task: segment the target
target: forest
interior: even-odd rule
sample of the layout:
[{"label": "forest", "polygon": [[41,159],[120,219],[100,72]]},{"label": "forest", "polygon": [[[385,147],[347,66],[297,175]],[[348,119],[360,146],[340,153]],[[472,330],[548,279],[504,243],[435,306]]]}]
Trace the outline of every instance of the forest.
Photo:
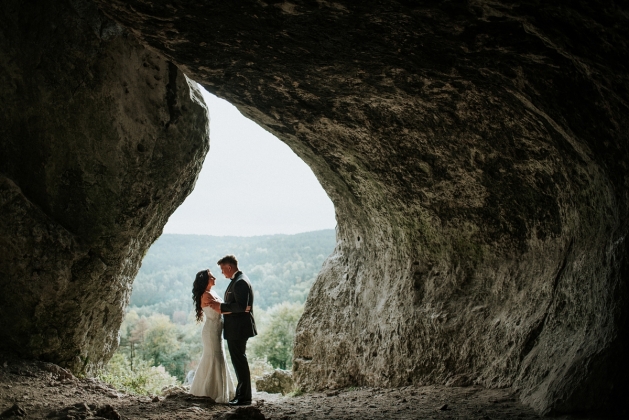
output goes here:
[{"label": "forest", "polygon": [[217,278],[215,290],[221,297],[229,281],[222,276],[216,262],[226,254],[235,254],[239,261],[239,268],[250,278],[254,291],[254,311],[259,335],[249,341],[248,350],[253,377],[259,376],[275,368],[290,369],[292,365],[292,350],[295,328],[301,314],[306,297],[324,261],[333,251],[336,241],[334,229],[290,235],[273,235],[250,237],[222,237],[202,235],[186,235],[164,234],[150,248],[143,260],[141,268],[135,280],[125,318],[120,330],[120,345],[115,355],[99,376],[104,380],[125,391],[142,394],[156,394],[165,386],[186,383],[194,371],[202,353],[200,332],[202,325],[194,320],[191,290],[196,272],[209,268]]}]

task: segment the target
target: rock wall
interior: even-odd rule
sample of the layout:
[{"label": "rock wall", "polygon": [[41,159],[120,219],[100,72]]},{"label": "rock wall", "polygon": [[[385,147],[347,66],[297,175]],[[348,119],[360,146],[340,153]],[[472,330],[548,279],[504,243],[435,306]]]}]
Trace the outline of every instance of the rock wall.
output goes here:
[{"label": "rock wall", "polygon": [[294,375],[303,388],[361,385],[399,386],[414,383],[480,384],[490,387],[515,387],[524,401],[543,413],[604,407],[609,401],[626,397],[627,364],[621,354],[627,350],[627,143],[628,53],[627,10],[601,2],[575,3],[501,2],[475,1],[465,3],[401,2],[248,1],[229,5],[181,2],[97,1],[104,11],[147,44],[167,55],[191,76],[283,140],[309,164],[336,205],[339,242],[311,291],[296,337]]},{"label": "rock wall", "polygon": [[[474,0],[466,3],[389,1],[248,1],[219,3],[95,0],[101,10],[209,90],[235,104],[245,114],[287,143],[314,171],[336,206],[339,242],[312,289],[296,335],[294,375],[303,388],[316,388],[366,384],[382,386],[435,383],[516,388],[522,400],[542,413],[593,409],[628,400],[624,377],[629,373],[624,354],[628,350],[627,169],[629,26],[627,8],[605,2],[519,2]],[[161,210],[147,209],[145,214],[161,217]]]},{"label": "rock wall", "polygon": [[0,5],[0,139],[0,320],[0,346],[5,350],[61,364],[81,373],[108,359],[117,346],[117,335],[134,276],[148,247],[159,235],[169,216],[192,189],[208,147],[208,114],[198,91],[175,66],[159,54],[144,48],[119,26],[101,14],[93,4],[80,0],[36,3],[9,0]]}]

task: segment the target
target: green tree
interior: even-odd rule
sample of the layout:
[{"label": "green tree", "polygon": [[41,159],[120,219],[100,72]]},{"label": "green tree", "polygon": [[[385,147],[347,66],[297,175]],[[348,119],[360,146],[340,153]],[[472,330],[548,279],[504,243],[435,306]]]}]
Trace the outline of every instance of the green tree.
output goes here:
[{"label": "green tree", "polygon": [[252,352],[254,357],[265,358],[274,368],[289,369],[292,367],[293,357],[293,350],[296,326],[303,312],[304,308],[304,304],[290,303],[285,302],[274,306],[267,311],[267,318],[264,326],[262,326],[259,335],[252,344]]},{"label": "green tree", "polygon": [[171,322],[168,316],[160,314],[155,314],[148,318],[149,328],[146,330],[144,342],[142,346],[142,358],[152,362],[154,366],[163,366],[170,374],[180,377],[184,375],[180,360],[183,356],[180,343],[178,339],[177,328],[175,324]]},{"label": "green tree", "polygon": [[[241,268],[252,280],[256,293],[255,308],[269,308],[274,305],[285,301],[303,303],[326,257],[333,251],[336,241],[336,235],[334,229],[291,235],[269,235],[254,237],[218,237],[202,235],[162,235],[152,246],[143,260],[141,269],[135,279],[130,302],[131,309],[142,315],[149,316],[154,313],[161,313],[171,316],[178,311],[188,312],[192,310],[191,289],[194,276],[200,269],[207,268],[217,270],[215,262],[227,253],[233,253],[239,257]],[[215,291],[221,295],[228,283],[219,277]]]}]

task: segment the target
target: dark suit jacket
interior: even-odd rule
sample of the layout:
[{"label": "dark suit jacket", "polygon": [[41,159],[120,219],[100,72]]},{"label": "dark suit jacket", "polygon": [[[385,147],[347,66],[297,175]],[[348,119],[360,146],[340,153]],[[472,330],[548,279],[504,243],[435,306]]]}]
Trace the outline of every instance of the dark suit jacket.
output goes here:
[{"label": "dark suit jacket", "polygon": [[[224,298],[224,303],[221,304],[221,312],[232,312],[224,315],[224,333],[223,335],[226,340],[243,339],[257,335],[253,311],[254,294],[248,277],[239,270],[234,276],[226,290]],[[252,307],[250,312],[246,312],[247,305]]]}]

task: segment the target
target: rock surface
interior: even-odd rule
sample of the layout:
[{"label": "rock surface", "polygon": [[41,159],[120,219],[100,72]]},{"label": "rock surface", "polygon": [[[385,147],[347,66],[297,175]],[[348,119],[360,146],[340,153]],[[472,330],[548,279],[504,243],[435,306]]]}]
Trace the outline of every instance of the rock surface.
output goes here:
[{"label": "rock surface", "polygon": [[475,1],[464,3],[441,2],[253,1],[225,4],[97,0],[103,11],[175,62],[203,86],[234,103],[245,114],[282,139],[309,164],[336,205],[339,242],[312,289],[296,335],[294,374],[298,385],[312,389],[358,385],[400,386],[410,384],[474,383],[489,387],[515,387],[523,401],[542,413],[602,408],[614,401],[629,401],[626,384],[629,306],[627,248],[629,93],[629,15],[626,7],[607,3]]},{"label": "rock surface", "polygon": [[286,395],[294,390],[294,382],[292,378],[292,372],[280,369],[275,369],[274,371],[265,375],[261,378],[256,380],[255,384],[257,391],[271,393],[281,393],[282,395]]},{"label": "rock surface", "polygon": [[81,373],[108,359],[117,346],[117,335],[131,286],[143,256],[171,214],[192,189],[208,147],[208,123],[206,109],[198,91],[175,66],[156,53],[140,45],[119,26],[101,14],[92,4],[84,1],[36,2],[3,1],[0,11],[0,139],[0,320],[0,347],[26,356],[52,361]]},{"label": "rock surface", "polygon": [[[431,384],[477,384],[492,388],[513,387],[523,401],[542,413],[595,409],[629,401],[627,387],[629,338],[628,183],[629,12],[624,5],[601,2],[519,2],[474,0],[466,3],[389,1],[251,1],[215,3],[182,1],[96,0],[101,9],[155,51],[287,143],[313,170],[336,206],[339,242],[312,289],[296,337],[294,375],[299,385],[312,389],[358,385],[397,386]],[[25,240],[20,256],[59,242],[49,260],[64,270],[107,279],[109,305],[119,309],[142,249],[122,240],[103,247],[102,223],[121,217],[130,225],[154,216],[158,227],[168,211],[155,206],[119,213],[121,206],[97,212],[52,205],[90,190],[68,171],[52,171],[56,178],[29,177],[42,171],[43,156],[31,166],[27,151],[51,153],[39,143],[21,142],[9,156],[15,164],[9,176],[27,197],[49,193],[50,201],[29,199],[42,222],[51,213],[58,220],[86,221],[73,230],[57,229],[38,236],[31,233],[31,222],[16,236],[5,227],[2,240]],[[85,250],[85,242],[105,254],[125,243],[130,267]],[[85,295],[74,285],[59,302],[68,305]],[[135,197],[126,186],[112,192],[111,201]],[[94,152],[105,157],[120,147],[106,142]],[[13,313],[12,319],[32,328],[32,315]],[[23,268],[4,278],[32,278],[33,273]],[[104,342],[88,341],[77,347],[95,349]],[[31,297],[5,288],[16,301]],[[112,164],[111,170],[127,170],[126,161]],[[75,322],[92,323],[89,310]],[[22,40],[14,50],[34,47]],[[12,183],[5,188],[20,198]],[[19,337],[17,329],[4,336]],[[67,83],[59,92],[71,92]]]}]

